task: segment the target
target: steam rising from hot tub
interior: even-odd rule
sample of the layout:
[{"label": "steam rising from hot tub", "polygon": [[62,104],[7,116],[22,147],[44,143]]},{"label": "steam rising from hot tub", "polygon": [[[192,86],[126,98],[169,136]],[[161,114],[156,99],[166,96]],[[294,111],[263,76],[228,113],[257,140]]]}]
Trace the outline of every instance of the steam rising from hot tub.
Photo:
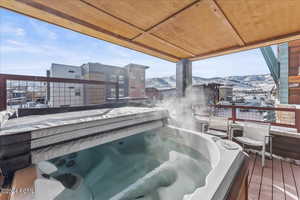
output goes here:
[{"label": "steam rising from hot tub", "polygon": [[205,95],[203,90],[199,90],[194,88],[191,86],[186,89],[186,93],[185,97],[178,98],[173,96],[171,97],[167,97],[157,104],[158,107],[161,107],[168,110],[171,120],[170,118],[169,124],[172,125],[182,128],[198,131],[197,123],[195,121],[194,115],[195,113],[200,114],[207,114],[207,98]]}]

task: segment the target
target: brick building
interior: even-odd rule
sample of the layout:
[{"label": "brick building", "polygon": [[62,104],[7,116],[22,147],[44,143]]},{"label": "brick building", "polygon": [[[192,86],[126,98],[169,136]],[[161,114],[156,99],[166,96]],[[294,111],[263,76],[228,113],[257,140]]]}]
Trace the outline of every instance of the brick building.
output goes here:
[{"label": "brick building", "polygon": [[124,67],[126,76],[127,76],[128,80],[128,97],[133,98],[144,98],[146,97],[145,88],[145,72],[148,67],[146,66],[134,64],[129,64]]},{"label": "brick building", "polygon": [[300,104],[300,40],[296,40],[288,43],[289,49],[288,55],[289,55],[288,63],[289,63],[288,71],[288,75],[290,79],[294,79],[290,81],[289,82],[289,86],[288,84],[289,90],[289,96],[288,103],[291,104]]}]

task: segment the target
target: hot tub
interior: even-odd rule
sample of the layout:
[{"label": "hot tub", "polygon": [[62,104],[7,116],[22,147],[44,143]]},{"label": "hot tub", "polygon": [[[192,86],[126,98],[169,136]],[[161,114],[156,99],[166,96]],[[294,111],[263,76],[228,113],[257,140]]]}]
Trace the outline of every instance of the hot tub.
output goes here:
[{"label": "hot tub", "polygon": [[[62,200],[132,200],[136,199],[143,200],[178,200],[185,199],[198,200],[202,199],[215,200],[230,199],[236,189],[237,182],[240,189],[247,172],[244,167],[247,159],[240,146],[232,142],[212,137],[201,133],[169,126],[140,133],[91,148],[52,159],[46,162],[41,162],[37,164],[43,173],[49,175],[43,175],[35,181],[36,191],[36,198],[46,199],[44,191],[48,193],[49,199]],[[51,190],[47,190],[48,184],[44,184],[45,180],[51,183]],[[49,171],[49,165],[54,169]]]}]

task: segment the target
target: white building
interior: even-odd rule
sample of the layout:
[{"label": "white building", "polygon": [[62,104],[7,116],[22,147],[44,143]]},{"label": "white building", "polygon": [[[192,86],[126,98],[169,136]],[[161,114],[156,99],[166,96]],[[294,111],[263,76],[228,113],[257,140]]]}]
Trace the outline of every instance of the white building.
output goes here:
[{"label": "white building", "polygon": [[[56,107],[69,106],[79,106],[84,104],[84,86],[83,84],[71,83],[50,83],[50,103],[49,101],[50,106]],[[61,78],[78,79],[82,79],[82,69],[81,67],[73,66],[58,64],[53,63],[50,70],[50,76],[53,77]]]}]

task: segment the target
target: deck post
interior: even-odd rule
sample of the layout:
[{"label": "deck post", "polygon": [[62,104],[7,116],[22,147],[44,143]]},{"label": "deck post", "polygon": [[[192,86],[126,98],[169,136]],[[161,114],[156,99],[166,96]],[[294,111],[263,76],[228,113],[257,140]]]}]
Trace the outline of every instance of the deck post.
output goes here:
[{"label": "deck post", "polygon": [[6,78],[4,76],[0,75],[0,111],[8,109],[7,108],[7,91]]},{"label": "deck post", "polygon": [[186,89],[190,86],[192,85],[192,63],[190,60],[186,59],[183,59],[176,63],[176,91],[177,97],[185,97],[186,95]]}]

